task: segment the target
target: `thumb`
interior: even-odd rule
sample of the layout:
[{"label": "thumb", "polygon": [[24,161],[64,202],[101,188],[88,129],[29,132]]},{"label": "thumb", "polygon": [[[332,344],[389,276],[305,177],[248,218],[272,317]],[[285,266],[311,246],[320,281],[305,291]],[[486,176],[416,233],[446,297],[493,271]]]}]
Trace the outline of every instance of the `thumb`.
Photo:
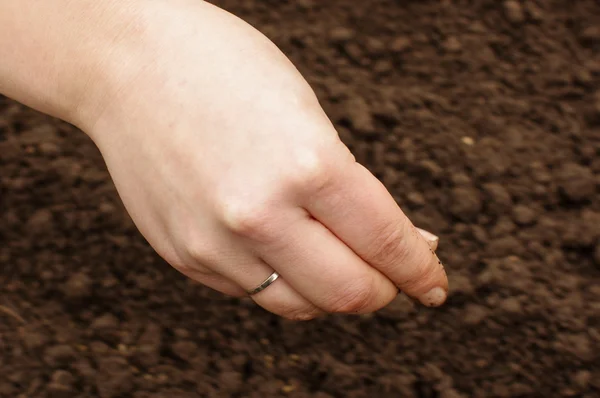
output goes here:
[{"label": "thumb", "polygon": [[313,217],[321,222],[349,247],[369,264],[388,277],[398,288],[411,297],[416,298],[426,306],[439,306],[446,300],[448,289],[448,281],[442,264],[435,254],[433,247],[437,246],[436,237],[431,234],[419,233],[398,206],[383,184],[361,165],[356,163],[339,168],[329,184],[312,196],[306,207]]}]

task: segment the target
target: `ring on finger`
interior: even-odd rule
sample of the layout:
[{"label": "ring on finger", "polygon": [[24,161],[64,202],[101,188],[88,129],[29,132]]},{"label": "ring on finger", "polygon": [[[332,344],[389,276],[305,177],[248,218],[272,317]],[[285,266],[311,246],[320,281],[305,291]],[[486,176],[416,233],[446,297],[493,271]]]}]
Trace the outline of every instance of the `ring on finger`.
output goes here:
[{"label": "ring on finger", "polygon": [[268,287],[279,278],[279,276],[278,272],[273,272],[272,274],[259,285],[255,288],[247,291],[247,294],[251,296],[256,294],[264,290]]}]

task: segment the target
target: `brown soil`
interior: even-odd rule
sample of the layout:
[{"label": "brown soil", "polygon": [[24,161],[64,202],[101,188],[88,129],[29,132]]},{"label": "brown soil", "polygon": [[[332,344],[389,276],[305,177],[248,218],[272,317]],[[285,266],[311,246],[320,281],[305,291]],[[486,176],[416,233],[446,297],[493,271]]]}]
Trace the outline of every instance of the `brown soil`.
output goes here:
[{"label": "brown soil", "polygon": [[186,280],[157,257],[136,231],[120,203],[97,150],[87,138],[68,125],[40,115],[6,99],[0,99],[0,397],[121,397],[125,398],[242,397],[340,398],[377,397],[596,397],[600,395],[600,5],[594,0],[563,1],[459,0],[413,1],[223,0],[218,3],[251,22],[279,44],[306,75],[349,147],[383,181],[416,224],[441,235],[440,253],[450,273],[452,294],[446,307],[438,310],[416,309],[401,299],[376,315],[357,317],[334,316],[308,323],[293,323],[270,315],[246,301],[225,298]]}]

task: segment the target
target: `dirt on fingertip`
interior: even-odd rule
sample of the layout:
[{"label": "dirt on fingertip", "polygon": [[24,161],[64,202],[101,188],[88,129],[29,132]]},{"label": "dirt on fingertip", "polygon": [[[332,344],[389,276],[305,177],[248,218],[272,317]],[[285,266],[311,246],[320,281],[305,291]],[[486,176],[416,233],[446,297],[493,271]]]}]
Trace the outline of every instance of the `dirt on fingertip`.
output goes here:
[{"label": "dirt on fingertip", "polygon": [[361,316],[332,316],[306,323],[286,321],[269,314],[248,301],[226,298],[191,282],[164,263],[140,236],[121,204],[100,155],[92,141],[72,127],[0,97],[0,299],[0,323],[0,397],[140,398],[237,397],[343,398],[600,397],[600,207],[600,3],[594,0],[352,1],[245,1],[221,0],[215,2],[259,28],[289,56],[307,78],[344,141],[358,158],[383,182],[416,225],[441,236],[438,252],[450,277],[451,295],[442,309],[417,308],[402,297],[377,314]]}]

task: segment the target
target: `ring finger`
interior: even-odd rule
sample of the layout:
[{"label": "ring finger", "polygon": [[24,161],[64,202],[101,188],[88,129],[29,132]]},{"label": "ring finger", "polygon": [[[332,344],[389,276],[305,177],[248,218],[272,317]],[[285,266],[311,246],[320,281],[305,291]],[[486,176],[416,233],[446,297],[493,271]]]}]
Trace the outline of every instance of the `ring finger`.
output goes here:
[{"label": "ring finger", "polygon": [[279,234],[266,242],[253,242],[254,247],[267,263],[280,273],[287,283],[308,300],[326,312],[357,313],[365,313],[375,311],[387,305],[397,294],[397,288],[388,278],[365,262],[325,227],[302,209],[297,207],[296,211],[290,211],[287,218],[278,220],[282,224],[273,227]]},{"label": "ring finger", "polygon": [[[208,267],[213,270],[231,285],[235,285],[238,292],[243,292],[243,296],[247,296],[249,291],[254,290],[276,271],[259,258],[251,254],[235,242],[229,242],[227,247],[240,246],[234,255],[219,256],[220,260]],[[321,310],[301,295],[282,277],[279,277],[261,291],[250,296],[258,305],[271,312],[286,318],[296,320],[310,320],[324,313]]]}]

